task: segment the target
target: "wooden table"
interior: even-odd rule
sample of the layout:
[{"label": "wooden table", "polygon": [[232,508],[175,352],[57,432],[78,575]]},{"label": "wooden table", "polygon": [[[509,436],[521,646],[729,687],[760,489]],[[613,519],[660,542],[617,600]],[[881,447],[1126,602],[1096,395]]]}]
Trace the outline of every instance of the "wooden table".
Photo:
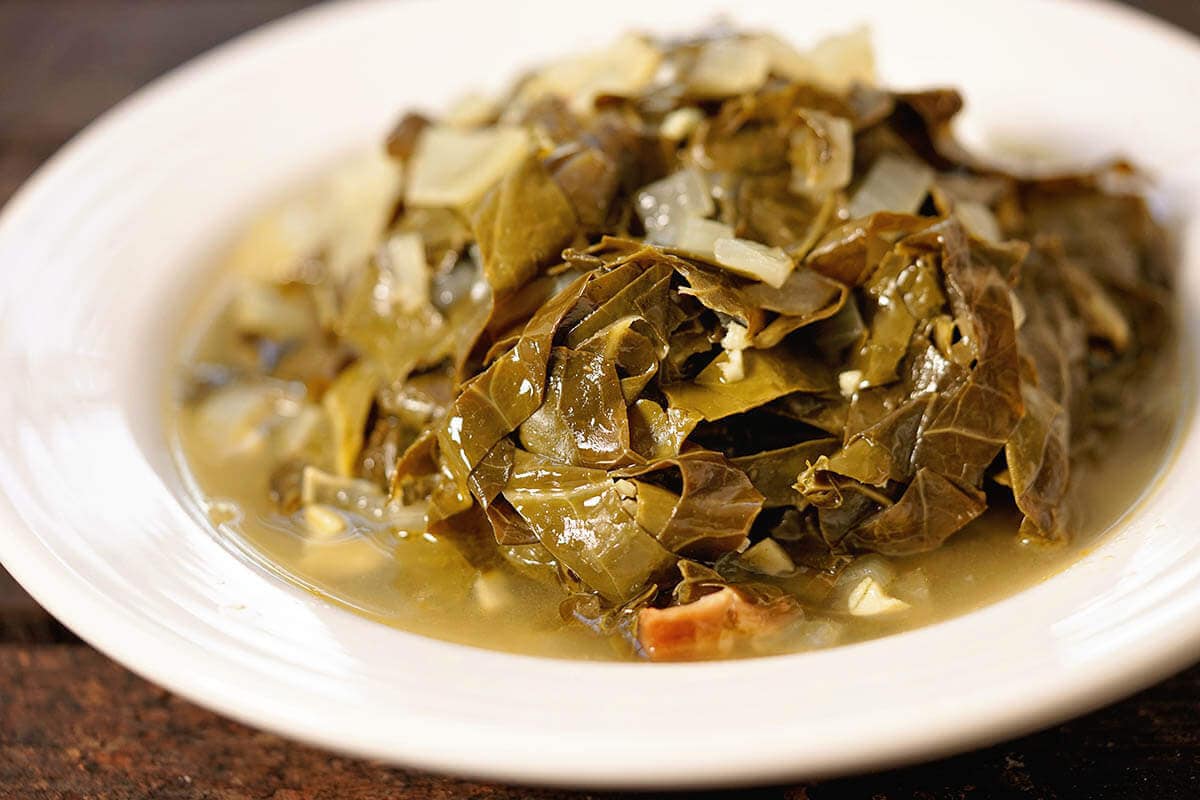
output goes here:
[{"label": "wooden table", "polygon": [[[138,678],[85,645],[43,611],[0,570],[0,798],[186,798],[299,800],[309,798],[516,798],[615,797],[610,794],[577,795],[466,782],[334,756],[255,731],[198,708]],[[47,157],[97,114],[156,75],[239,32],[309,3],[299,0],[0,0],[0,204]],[[910,768],[807,785],[730,793],[729,797],[823,800],[949,800],[953,798],[994,798],[1195,800],[1200,797],[1200,666],[1110,708],[1032,736],[954,758]],[[1141,0],[1138,5],[1200,33],[1200,0]]]}]

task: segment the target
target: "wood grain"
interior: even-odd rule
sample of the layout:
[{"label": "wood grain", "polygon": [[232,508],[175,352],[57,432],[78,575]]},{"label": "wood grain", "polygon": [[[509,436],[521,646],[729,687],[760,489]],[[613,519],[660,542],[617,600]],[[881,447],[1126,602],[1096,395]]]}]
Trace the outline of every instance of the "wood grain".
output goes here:
[{"label": "wood grain", "polygon": [[[204,711],[140,679],[83,644],[43,611],[0,569],[0,798],[182,798],[302,800],[332,798],[546,798],[615,798],[610,794],[575,794],[473,783],[331,755],[253,730]],[[0,204],[68,138],[106,109],[154,77],[235,34],[307,4],[297,0],[0,0]],[[1120,704],[1033,736],[980,751],[916,767],[801,786],[760,789],[713,796],[802,800],[933,800],[987,798],[1195,800],[1200,797],[1200,668],[1195,668]],[[1193,31],[1200,31],[1200,0],[1141,0],[1137,5]]]},{"label": "wood grain", "polygon": [[[91,797],[313,800],[328,798],[468,798],[577,800],[621,797],[606,793],[577,794],[490,785],[441,777],[328,754],[250,729],[203,710],[143,681],[92,650],[81,646],[0,646],[0,797],[15,797],[5,792],[24,786],[47,798]],[[1200,671],[1194,670],[1166,682],[1125,703],[1018,741],[923,766],[814,784],[723,793],[724,798],[926,800],[957,798],[1130,799],[1193,800],[1200,795],[1200,742],[1196,698],[1200,696]]]}]

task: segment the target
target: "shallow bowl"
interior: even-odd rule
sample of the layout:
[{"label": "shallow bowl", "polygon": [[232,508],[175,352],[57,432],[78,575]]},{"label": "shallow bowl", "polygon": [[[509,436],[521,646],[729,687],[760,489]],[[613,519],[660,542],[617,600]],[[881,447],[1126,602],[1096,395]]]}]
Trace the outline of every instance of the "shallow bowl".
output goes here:
[{"label": "shallow bowl", "polygon": [[[170,342],[204,271],[256,207],[346,152],[378,141],[400,108],[434,106],[473,84],[497,86],[523,65],[604,40],[631,26],[663,32],[691,31],[728,6],[740,24],[772,28],[802,43],[864,21],[873,27],[883,77],[892,86],[956,85],[969,99],[961,134],[978,149],[1011,156],[1015,142],[1047,159],[1085,164],[1118,152],[1131,154],[1159,179],[1157,201],[1174,222],[1181,255],[1179,295],[1185,309],[1200,308],[1200,48],[1180,31],[1110,4],[1022,0],[727,4],[710,0],[607,0],[603,4],[359,2],[317,8],[240,38],[166,77],[117,107],[62,150],[5,208],[0,224],[0,559],[40,603],[99,650],[180,695],[250,724],[338,750],[407,765],[511,781],[594,786],[673,787],[785,780],[888,765],[981,745],[1085,711],[1157,680],[1200,656],[1200,552],[1194,488],[1200,481],[1200,435],[1186,423],[1164,475],[1145,499],[1086,557],[1040,585],[966,616],[901,635],[810,654],[689,666],[570,662],[502,654],[434,641],[374,624],[296,590],[238,556],[193,509],[169,455],[159,401]],[[1200,316],[1184,314],[1187,353],[1200,352]]]}]

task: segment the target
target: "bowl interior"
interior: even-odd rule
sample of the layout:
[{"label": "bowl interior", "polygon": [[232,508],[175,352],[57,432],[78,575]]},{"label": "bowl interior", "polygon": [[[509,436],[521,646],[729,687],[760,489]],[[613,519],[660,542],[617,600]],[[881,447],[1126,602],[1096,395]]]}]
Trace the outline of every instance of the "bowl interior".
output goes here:
[{"label": "bowl interior", "polygon": [[[438,642],[379,626],[312,598],[248,564],[223,544],[187,498],[166,446],[158,392],[179,321],[224,243],[264,201],[347,152],[379,140],[399,109],[438,106],[464,88],[498,86],[524,66],[636,27],[663,32],[692,30],[728,7],[717,1],[611,2],[569,9],[550,3],[356,3],[318,8],[224,47],[132,98],[67,147],[0,216],[0,416],[0,558],[39,601],[91,642],[149,678],[233,717],[335,748],[400,762],[520,781],[637,786],[765,781],[888,763],[989,741],[1135,689],[1194,657],[1200,635],[1200,543],[1193,534],[1191,487],[1200,476],[1200,441],[1189,427],[1157,488],[1102,545],[1051,581],[964,617],[895,637],[806,655],[695,665],[595,664],[534,659]],[[956,85],[969,98],[961,135],[976,148],[1078,164],[1127,153],[1158,178],[1157,198],[1178,232],[1187,353],[1195,354],[1200,334],[1200,171],[1198,89],[1200,49],[1185,35],[1105,4],[998,0],[969,4],[858,0],[803,8],[780,1],[735,10],[737,24],[772,28],[801,43],[860,22],[872,23],[885,82],[897,86]],[[719,759],[681,733],[715,726],[771,725],[770,737],[724,737]]]}]

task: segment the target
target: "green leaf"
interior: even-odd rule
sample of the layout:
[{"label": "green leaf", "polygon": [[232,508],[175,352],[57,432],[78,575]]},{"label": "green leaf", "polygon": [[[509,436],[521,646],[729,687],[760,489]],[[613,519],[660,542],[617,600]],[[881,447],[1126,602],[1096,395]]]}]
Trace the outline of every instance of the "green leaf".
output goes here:
[{"label": "green leaf", "polygon": [[805,499],[794,487],[797,477],[821,456],[829,456],[839,448],[840,440],[832,438],[822,438],[803,442],[787,447],[734,458],[730,460],[731,464],[744,471],[757,490],[764,495],[764,508],[807,505]]},{"label": "green leaf", "polygon": [[1054,541],[1066,539],[1068,519],[1066,499],[1069,486],[1070,466],[1070,447],[1067,415],[1063,408],[1038,387],[1026,383],[1021,386],[1025,412],[1004,449],[1011,485],[1017,506],[1025,516],[1020,533]]},{"label": "green leaf", "polygon": [[651,535],[641,528],[625,508],[612,480],[605,471],[560,464],[538,455],[516,450],[513,474],[502,493],[542,543],[560,563],[574,571],[585,584],[613,602],[622,602],[635,596],[655,577],[673,565],[675,559]]},{"label": "green leaf", "polygon": [[723,378],[721,365],[729,360],[728,354],[722,354],[700,373],[694,381],[663,386],[663,391],[673,407],[693,412],[706,420],[716,420],[754,408],[794,392],[819,393],[830,391],[836,386],[828,366],[791,348],[781,346],[767,350],[747,350],[742,353],[744,376],[741,380],[730,382]]},{"label": "green leaf", "polygon": [[539,160],[530,156],[486,194],[471,215],[471,226],[482,255],[484,273],[496,296],[503,295],[529,282],[541,268],[558,260],[562,250],[574,239],[578,224],[570,202]]},{"label": "green leaf", "polygon": [[980,514],[986,506],[985,496],[979,490],[961,485],[931,470],[923,468],[918,470],[902,496],[895,504],[877,513],[855,529],[851,537],[856,545],[887,555],[906,555],[934,549]]},{"label": "green leaf", "polygon": [[[614,476],[647,478],[667,471],[678,472],[681,490],[677,495],[672,492],[655,492],[646,496],[638,495],[638,517],[663,521],[662,527],[652,531],[663,545],[673,551],[689,557],[713,559],[724,553],[738,550],[746,542],[749,529],[762,507],[763,497],[742,470],[733,465],[720,454],[708,451],[693,450],[675,457],[661,460],[644,466],[628,467],[614,472]],[[642,510],[643,503],[659,505],[653,510]],[[663,505],[670,504],[669,511]]]},{"label": "green leaf", "polygon": [[563,463],[591,467],[613,467],[630,461],[630,431],[624,396],[614,361],[601,352],[555,348],[544,403],[520,425],[519,433],[522,446],[528,451]]}]

